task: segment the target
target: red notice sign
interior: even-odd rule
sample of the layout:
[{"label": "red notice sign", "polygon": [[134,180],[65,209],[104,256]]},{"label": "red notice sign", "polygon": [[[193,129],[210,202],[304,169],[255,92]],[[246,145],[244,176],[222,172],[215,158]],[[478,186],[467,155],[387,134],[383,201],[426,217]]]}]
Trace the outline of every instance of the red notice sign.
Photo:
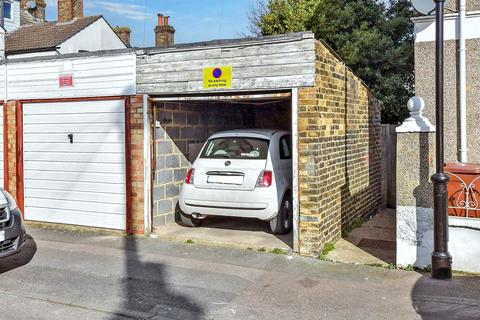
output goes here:
[{"label": "red notice sign", "polygon": [[73,87],[73,75],[69,74],[71,75],[61,75],[59,78],[59,85],[61,88],[66,87]]}]

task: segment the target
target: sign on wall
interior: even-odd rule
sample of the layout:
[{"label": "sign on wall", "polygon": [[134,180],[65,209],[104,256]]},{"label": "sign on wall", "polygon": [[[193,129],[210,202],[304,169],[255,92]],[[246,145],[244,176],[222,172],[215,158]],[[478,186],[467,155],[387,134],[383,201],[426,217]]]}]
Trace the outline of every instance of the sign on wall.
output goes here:
[{"label": "sign on wall", "polygon": [[60,75],[59,80],[59,86],[60,88],[69,87],[73,87],[73,76],[72,74],[68,74],[66,75]]},{"label": "sign on wall", "polygon": [[222,66],[220,67],[212,67],[204,68],[203,83],[203,89],[213,89],[228,88],[228,89],[232,87],[232,66]]}]

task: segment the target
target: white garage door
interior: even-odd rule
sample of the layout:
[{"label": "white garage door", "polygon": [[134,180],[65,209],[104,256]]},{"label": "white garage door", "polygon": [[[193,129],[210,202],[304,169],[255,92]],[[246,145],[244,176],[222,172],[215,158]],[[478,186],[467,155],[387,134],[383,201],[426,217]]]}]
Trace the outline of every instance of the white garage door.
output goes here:
[{"label": "white garage door", "polygon": [[24,178],[25,218],[29,220],[99,227],[125,230],[126,225],[125,125],[124,100],[113,101],[93,101],[50,103],[38,103],[24,104],[23,110],[24,132]]}]

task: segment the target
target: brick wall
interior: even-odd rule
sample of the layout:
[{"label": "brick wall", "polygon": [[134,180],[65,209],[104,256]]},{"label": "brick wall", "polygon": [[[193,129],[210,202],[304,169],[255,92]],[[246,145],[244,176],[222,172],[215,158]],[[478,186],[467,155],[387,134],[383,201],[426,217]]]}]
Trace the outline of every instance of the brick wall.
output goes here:
[{"label": "brick wall", "polygon": [[143,111],[143,96],[139,95],[130,98],[131,106],[130,105],[131,151],[131,155],[130,159],[131,165],[131,178],[132,224],[132,232],[136,234],[142,234],[144,231],[144,134]]},{"label": "brick wall", "polygon": [[300,248],[303,255],[318,255],[326,243],[335,241],[341,237],[341,230],[349,227],[357,220],[376,213],[381,203],[381,158],[380,135],[380,103],[370,94],[368,89],[344,64],[334,53],[321,42],[316,42],[317,58],[317,75],[315,87],[300,89],[299,94],[298,118],[299,122],[299,169],[300,223]]},{"label": "brick wall", "polygon": [[199,148],[213,133],[227,130],[247,128],[273,128],[289,130],[291,120],[289,102],[282,102],[277,104],[256,105],[218,103],[161,103],[156,106],[157,117],[160,127],[156,129],[156,167],[154,189],[153,226],[157,227],[174,221],[174,214],[178,201],[178,195],[180,187],[184,180],[187,171],[196,155],[193,147]]},{"label": "brick wall", "polygon": [[6,148],[8,163],[8,180],[7,191],[15,196],[17,188],[16,186],[17,182],[16,167],[16,136],[17,132],[16,127],[16,105],[15,101],[11,101],[7,103],[6,117],[7,115],[7,122],[8,142]]}]

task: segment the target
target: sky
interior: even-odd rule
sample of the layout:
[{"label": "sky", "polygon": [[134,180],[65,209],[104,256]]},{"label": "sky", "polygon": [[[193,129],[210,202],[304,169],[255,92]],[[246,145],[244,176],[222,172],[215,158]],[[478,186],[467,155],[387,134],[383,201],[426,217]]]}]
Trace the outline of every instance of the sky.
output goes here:
[{"label": "sky", "polygon": [[[157,14],[162,13],[170,16],[170,23],[176,30],[175,38],[176,43],[186,43],[219,39],[236,38],[250,35],[248,27],[249,23],[248,16],[250,10],[258,0],[84,0],[85,15],[103,15],[112,26],[129,26],[132,30],[132,45],[140,47],[154,46],[154,28],[157,22]],[[57,20],[57,0],[47,0],[47,20]]]}]

